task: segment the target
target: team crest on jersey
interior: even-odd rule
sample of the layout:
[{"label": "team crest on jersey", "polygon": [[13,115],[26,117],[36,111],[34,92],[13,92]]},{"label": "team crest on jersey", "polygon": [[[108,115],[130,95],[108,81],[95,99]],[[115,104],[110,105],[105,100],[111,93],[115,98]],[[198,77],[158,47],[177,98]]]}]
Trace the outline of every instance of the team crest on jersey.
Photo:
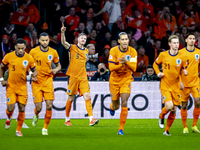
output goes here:
[{"label": "team crest on jersey", "polygon": [[24,68],[28,65],[28,61],[26,60],[23,61]]},{"label": "team crest on jersey", "polygon": [[195,54],[195,59],[199,59],[199,54]]},{"label": "team crest on jersey", "polygon": [[179,66],[181,63],[181,59],[177,59],[176,62]]},{"label": "team crest on jersey", "polygon": [[49,63],[53,58],[53,56],[52,55],[48,55],[48,57]]},{"label": "team crest on jersey", "polygon": [[9,103],[10,102],[10,98],[7,98],[7,102]]},{"label": "team crest on jersey", "polygon": [[126,55],[126,60],[129,61],[130,61],[131,57],[130,55]]},{"label": "team crest on jersey", "polygon": [[71,93],[71,91],[72,90],[68,89],[68,93]]}]

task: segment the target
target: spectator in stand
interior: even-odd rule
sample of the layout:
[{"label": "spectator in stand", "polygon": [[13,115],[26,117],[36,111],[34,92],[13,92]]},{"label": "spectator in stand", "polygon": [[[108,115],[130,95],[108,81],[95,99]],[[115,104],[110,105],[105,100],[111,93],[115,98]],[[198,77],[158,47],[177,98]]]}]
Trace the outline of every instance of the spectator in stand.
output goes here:
[{"label": "spectator in stand", "polygon": [[146,73],[142,75],[141,79],[139,80],[142,81],[160,81],[160,77],[159,79],[155,72],[152,65],[148,65],[146,71]]},{"label": "spectator in stand", "polygon": [[95,29],[92,29],[89,35],[89,37],[88,37],[85,45],[91,44],[89,43],[92,41],[93,41],[97,42],[96,37],[97,37],[97,33]]},{"label": "spectator in stand", "polygon": [[24,39],[26,43],[26,47],[25,52],[28,53],[30,52],[31,48],[31,40],[29,36],[25,36]]},{"label": "spectator in stand", "polygon": [[86,69],[88,80],[91,80],[91,78],[95,73],[96,71],[97,73],[97,68],[99,63],[98,58],[98,57],[99,56],[95,55],[95,45],[93,44],[89,44],[85,47],[88,49],[88,56],[89,58],[86,63]]},{"label": "spectator in stand", "polygon": [[109,73],[107,72],[109,72],[104,63],[100,63],[98,66],[98,69],[96,73],[92,76],[91,81],[109,81]]},{"label": "spectator in stand", "polygon": [[9,0],[9,1],[11,4],[13,8],[13,11],[17,11],[17,10],[19,7],[18,0]]},{"label": "spectator in stand", "polygon": [[2,34],[2,40],[0,48],[0,52],[2,56],[0,57],[2,57],[1,60],[3,59],[5,55],[11,51],[11,44],[9,43],[9,39],[8,35],[4,34],[3,36]]},{"label": "spectator in stand", "polygon": [[121,0],[121,1],[120,5],[122,14],[123,14],[127,6],[127,1],[125,0]]},{"label": "spectator in stand", "polygon": [[69,26],[69,31],[72,32],[77,28],[80,21],[80,20],[79,16],[75,15],[75,8],[73,7],[71,7],[69,13],[70,14],[65,17],[67,25]]},{"label": "spectator in stand", "polygon": [[176,34],[179,38],[179,50],[183,48],[184,48],[185,44],[185,41],[181,35],[179,31],[177,31],[176,33],[175,31],[175,36]]},{"label": "spectator in stand", "polygon": [[104,12],[108,12],[109,16],[109,22],[108,27],[110,30],[110,32],[112,32],[112,28],[114,23],[116,22],[119,17],[121,17],[122,13],[121,15],[120,1],[122,0],[110,0],[106,2],[102,10],[101,10],[96,14],[94,14],[94,18],[95,17],[103,13]]},{"label": "spectator in stand", "polygon": [[75,13],[76,15],[80,17],[80,22],[86,22],[87,10],[85,9],[87,9],[85,5],[84,4],[81,8],[81,10]]},{"label": "spectator in stand", "polygon": [[26,33],[28,37],[29,35],[30,39],[32,36],[32,32],[36,30],[34,24],[33,23],[29,23],[27,27],[26,26],[25,35]]},{"label": "spectator in stand", "polygon": [[99,48],[97,52],[100,54],[98,55],[102,55],[104,46],[107,45],[111,45],[112,37],[111,33],[109,32],[111,31],[107,31],[105,35],[104,40],[102,42],[98,42],[97,45],[98,49]]},{"label": "spectator in stand", "polygon": [[[65,7],[67,15],[68,14],[70,13],[70,8],[73,7],[73,1],[71,0],[65,0],[65,2],[63,3]],[[63,15],[64,15],[64,14],[63,13]]]},{"label": "spectator in stand", "polygon": [[197,21],[195,20],[196,18],[196,11],[195,10],[191,10],[190,13],[191,18],[193,18],[195,22],[195,28],[198,28],[200,23],[197,19]]},{"label": "spectator in stand", "polygon": [[32,23],[37,24],[40,18],[40,16],[39,12],[37,8],[33,3],[32,5],[32,0],[26,0],[26,4],[25,2],[21,7],[20,5],[20,9],[24,12],[22,13],[27,13],[28,14],[30,19],[29,22]]},{"label": "spectator in stand", "polygon": [[104,27],[101,22],[97,22],[95,26],[95,28],[97,32],[97,41],[99,41],[101,43],[103,40],[105,36],[105,33],[110,29],[107,29],[105,25]]},{"label": "spectator in stand", "polygon": [[194,33],[196,41],[195,42],[195,46],[198,48],[200,48],[200,29],[197,29]]},{"label": "spectator in stand", "polygon": [[[197,0],[196,3],[195,7],[194,7],[198,14],[200,14],[200,0]],[[196,15],[195,16],[196,18]]]},{"label": "spectator in stand", "polygon": [[137,50],[138,46],[137,45],[137,41],[133,38],[131,38],[129,46],[130,46],[135,49]]},{"label": "spectator in stand", "polygon": [[109,54],[111,47],[109,45],[105,45],[104,48],[104,52],[103,53],[99,58],[99,60],[100,62],[105,64],[106,68],[108,68],[108,60]]},{"label": "spectator in stand", "polygon": [[78,0],[73,0],[73,2],[72,6],[75,7],[75,12],[79,12],[81,9],[78,5]]},{"label": "spectator in stand", "polygon": [[118,45],[118,44],[117,40],[112,40],[111,43],[111,48],[112,48]]},{"label": "spectator in stand", "polygon": [[32,36],[30,44],[31,48],[33,48],[39,45],[39,40],[37,36],[38,36],[36,31],[33,31],[32,34]]},{"label": "spectator in stand", "polygon": [[89,33],[90,33],[92,29],[94,24],[93,15],[93,8],[89,8],[87,12],[86,21],[86,28],[88,32]]},{"label": "spectator in stand", "polygon": [[155,60],[158,56],[160,53],[161,52],[165,50],[161,48],[161,40],[157,39],[153,40],[152,38],[147,44],[145,47],[146,53],[147,57],[148,55],[149,60],[149,64],[152,65],[153,65],[153,64]]},{"label": "spectator in stand", "polygon": [[[193,8],[193,5],[192,1],[188,0],[190,1],[187,1],[186,5],[186,9],[181,13],[179,17],[178,24],[183,24],[183,20],[187,20],[187,22],[193,22],[191,21],[186,19],[184,15],[185,14],[187,14],[187,16],[192,17],[190,15],[190,11],[193,10],[196,12],[195,17],[195,19],[193,19],[194,21],[199,22],[199,15],[197,11]],[[188,24],[187,27],[189,26]],[[194,30],[193,28],[192,30]]]},{"label": "spectator in stand", "polygon": [[10,40],[11,46],[11,50],[14,51],[15,49],[15,47],[18,36],[16,32],[13,32],[11,35]]},{"label": "spectator in stand", "polygon": [[190,11],[186,11],[188,10],[184,11],[182,20],[179,20],[179,28],[183,28],[181,27],[186,26],[187,27],[189,31],[194,31],[195,29],[195,22],[193,18],[191,18],[191,16]]},{"label": "spectator in stand", "polygon": [[93,1],[95,0],[85,0],[86,8],[87,12],[89,9],[89,8],[93,8],[94,12],[95,13],[96,13],[100,10],[100,6],[98,6],[98,4]]},{"label": "spectator in stand", "polygon": [[[185,26],[184,25],[181,29],[181,36],[184,40],[184,42],[188,33],[188,28]],[[185,45],[185,44],[184,43],[184,45]]]},{"label": "spectator in stand", "polygon": [[171,15],[172,13],[175,17],[177,21],[179,19],[179,15],[182,13],[182,9],[180,5],[180,0],[174,0],[174,1],[171,7],[170,8]]},{"label": "spectator in stand", "polygon": [[141,72],[145,73],[146,69],[146,68],[149,64],[148,56],[145,55],[145,50],[143,46],[138,46],[137,50],[138,54],[137,61],[137,72]]},{"label": "spectator in stand", "polygon": [[125,24],[126,23],[122,22],[122,18],[120,16],[118,19],[114,24],[112,30],[112,36],[115,40],[116,39],[118,38],[118,34],[121,32],[125,32],[126,26],[125,28]]},{"label": "spectator in stand", "polygon": [[15,28],[14,28],[13,24],[11,24],[8,20],[7,24],[4,29],[3,34],[5,34],[9,36],[10,38],[10,35],[14,32]]}]

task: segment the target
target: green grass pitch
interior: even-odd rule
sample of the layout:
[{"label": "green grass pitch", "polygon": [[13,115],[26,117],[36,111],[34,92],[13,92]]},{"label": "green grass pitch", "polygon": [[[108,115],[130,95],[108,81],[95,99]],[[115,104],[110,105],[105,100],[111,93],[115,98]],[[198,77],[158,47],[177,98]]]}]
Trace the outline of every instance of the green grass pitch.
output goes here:
[{"label": "green grass pitch", "polygon": [[[32,127],[31,120],[25,120],[25,122],[30,128],[26,129],[22,129],[23,137],[16,137],[15,132],[17,124],[16,120],[13,119],[11,122],[11,126],[9,130],[6,130],[4,127],[5,120],[0,120],[0,150],[41,150],[39,149],[48,150],[104,150],[108,149],[111,150],[127,150],[125,149],[144,150],[154,149],[162,150],[167,149],[176,150],[180,149],[195,150],[199,149],[200,143],[200,134],[196,133],[192,133],[191,129],[192,123],[192,119],[188,119],[189,134],[183,134],[182,122],[181,119],[176,119],[173,124],[170,130],[172,137],[167,137],[163,135],[163,129],[159,128],[157,119],[128,119],[125,126],[124,132],[125,136],[117,135],[119,124],[119,119],[101,119],[99,124],[93,127],[89,126],[89,119],[70,119],[73,125],[72,127],[68,127],[64,125],[64,119],[52,119],[50,123],[48,131],[49,135],[44,137],[41,133],[41,131],[45,120],[41,119],[38,122],[37,127]],[[200,127],[198,122],[199,129]],[[166,125],[166,119],[165,122]]]}]

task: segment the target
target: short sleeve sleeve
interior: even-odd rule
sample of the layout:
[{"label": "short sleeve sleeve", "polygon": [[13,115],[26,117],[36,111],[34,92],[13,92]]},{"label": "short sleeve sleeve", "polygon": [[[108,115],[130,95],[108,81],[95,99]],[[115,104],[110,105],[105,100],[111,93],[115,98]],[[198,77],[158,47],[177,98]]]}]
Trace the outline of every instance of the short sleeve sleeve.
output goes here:
[{"label": "short sleeve sleeve", "polygon": [[163,56],[161,52],[155,61],[156,64],[158,65],[162,63],[162,56]]},{"label": "short sleeve sleeve", "polygon": [[9,64],[9,54],[5,55],[5,56],[2,61],[2,64],[6,66],[7,65]]},{"label": "short sleeve sleeve", "polygon": [[56,64],[59,63],[59,57],[57,51],[55,50],[53,62]]},{"label": "short sleeve sleeve", "polygon": [[108,62],[111,63],[117,63],[117,60],[114,49],[111,49],[109,55]]},{"label": "short sleeve sleeve", "polygon": [[34,69],[35,67],[35,63],[33,58],[30,54],[29,57],[30,55],[29,60],[29,68]]}]

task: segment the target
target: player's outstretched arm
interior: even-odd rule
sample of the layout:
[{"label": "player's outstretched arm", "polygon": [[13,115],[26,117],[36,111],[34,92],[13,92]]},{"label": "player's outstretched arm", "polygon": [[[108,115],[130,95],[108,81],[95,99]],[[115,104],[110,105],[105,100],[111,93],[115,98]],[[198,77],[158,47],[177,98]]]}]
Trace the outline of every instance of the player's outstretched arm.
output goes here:
[{"label": "player's outstretched arm", "polygon": [[60,62],[56,64],[55,63],[56,67],[55,69],[51,69],[51,73],[54,74],[55,74],[59,71],[61,70],[61,66]]},{"label": "player's outstretched arm", "polygon": [[3,63],[1,63],[0,66],[0,81],[2,85],[3,86],[7,86],[9,84],[4,80],[3,75],[3,74],[5,67]]},{"label": "player's outstretched arm", "polygon": [[66,41],[65,36],[66,26],[65,28],[63,23],[62,22],[61,35],[61,42],[63,46],[67,49],[71,48],[70,47],[70,44]]}]

